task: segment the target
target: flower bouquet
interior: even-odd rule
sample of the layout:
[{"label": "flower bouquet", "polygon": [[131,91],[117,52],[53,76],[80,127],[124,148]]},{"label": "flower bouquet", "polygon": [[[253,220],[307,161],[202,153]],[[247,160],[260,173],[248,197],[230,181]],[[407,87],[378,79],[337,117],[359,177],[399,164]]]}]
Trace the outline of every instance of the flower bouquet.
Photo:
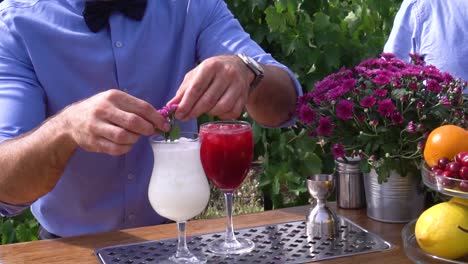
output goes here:
[{"label": "flower bouquet", "polygon": [[463,80],[453,78],[449,73],[439,71],[436,67],[425,64],[419,55],[411,54],[411,64],[395,58],[393,54],[383,53],[381,57],[366,60],[351,69],[344,68],[316,83],[314,89],[299,98],[296,110],[301,124],[318,143],[325,154],[332,153],[335,159],[359,156],[361,170],[368,173],[373,167],[379,176],[379,182],[385,181],[393,169],[401,175],[419,170],[425,141],[430,131],[443,124],[458,124],[466,127],[467,119],[467,101],[463,95],[463,88],[467,85]]}]

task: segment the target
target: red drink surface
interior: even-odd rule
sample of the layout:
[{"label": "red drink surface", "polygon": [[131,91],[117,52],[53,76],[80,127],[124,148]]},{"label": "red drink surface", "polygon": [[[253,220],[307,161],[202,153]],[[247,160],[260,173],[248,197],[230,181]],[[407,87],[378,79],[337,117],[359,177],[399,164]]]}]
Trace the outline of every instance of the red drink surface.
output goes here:
[{"label": "red drink surface", "polygon": [[241,185],[248,173],[253,157],[253,136],[251,128],[246,124],[224,123],[216,123],[212,124],[203,125],[200,130],[201,150],[201,161],[207,177],[216,187],[224,191],[232,191]]}]

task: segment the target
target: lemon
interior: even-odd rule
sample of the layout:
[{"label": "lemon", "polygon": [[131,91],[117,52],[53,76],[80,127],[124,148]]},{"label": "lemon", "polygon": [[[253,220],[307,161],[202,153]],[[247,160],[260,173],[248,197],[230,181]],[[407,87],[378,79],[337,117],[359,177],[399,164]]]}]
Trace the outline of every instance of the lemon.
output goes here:
[{"label": "lemon", "polygon": [[468,206],[468,199],[466,199],[458,197],[454,197],[450,199],[449,202],[453,202],[461,204],[465,206]]},{"label": "lemon", "polygon": [[433,206],[423,212],[417,220],[415,228],[415,235],[418,245],[426,252],[441,257],[451,259],[456,259],[468,254],[468,207],[454,202],[444,202]]}]

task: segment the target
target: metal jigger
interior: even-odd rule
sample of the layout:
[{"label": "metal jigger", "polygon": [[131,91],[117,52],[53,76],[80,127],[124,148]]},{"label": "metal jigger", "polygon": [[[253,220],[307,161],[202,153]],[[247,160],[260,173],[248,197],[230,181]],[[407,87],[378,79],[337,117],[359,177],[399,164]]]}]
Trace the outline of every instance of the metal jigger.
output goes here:
[{"label": "metal jigger", "polygon": [[315,206],[310,211],[306,219],[307,227],[307,234],[310,238],[319,237],[334,238],[338,236],[338,227],[339,219],[335,213],[326,205],[326,200],[333,191],[335,187],[334,174],[315,174],[317,175],[310,176],[307,181],[307,187],[310,194],[316,201]]}]

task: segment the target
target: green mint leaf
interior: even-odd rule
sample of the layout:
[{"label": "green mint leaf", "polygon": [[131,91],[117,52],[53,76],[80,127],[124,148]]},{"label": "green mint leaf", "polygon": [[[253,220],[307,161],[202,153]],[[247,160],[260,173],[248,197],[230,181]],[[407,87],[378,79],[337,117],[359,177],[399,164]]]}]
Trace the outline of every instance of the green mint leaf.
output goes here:
[{"label": "green mint leaf", "polygon": [[[176,124],[174,124],[171,128],[171,129],[168,134],[169,134],[168,137],[170,141],[173,141],[179,138],[180,136],[180,127]],[[167,136],[166,139],[167,141]]]}]

